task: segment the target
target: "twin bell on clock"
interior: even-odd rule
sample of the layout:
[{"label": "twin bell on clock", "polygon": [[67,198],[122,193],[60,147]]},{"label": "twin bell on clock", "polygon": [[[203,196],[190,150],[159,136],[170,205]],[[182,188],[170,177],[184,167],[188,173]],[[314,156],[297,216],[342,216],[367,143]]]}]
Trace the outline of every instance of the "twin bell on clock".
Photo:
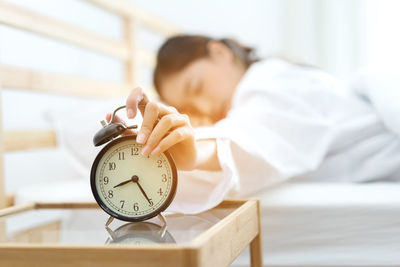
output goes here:
[{"label": "twin bell on clock", "polygon": [[[126,221],[134,222],[147,220],[161,214],[171,203],[175,195],[177,184],[177,171],[172,157],[168,151],[162,153],[158,156],[153,155],[143,156],[141,152],[143,145],[136,142],[136,134],[121,136],[127,129],[134,129],[138,126],[126,126],[122,123],[118,122],[114,122],[115,113],[119,110],[125,108],[125,106],[120,106],[114,111],[108,124],[102,121],[103,128],[96,133],[93,140],[95,146],[106,144],[97,155],[92,166],[90,176],[91,188],[95,199],[101,208],[111,216],[107,223],[107,225],[115,218]],[[163,217],[159,218],[165,223]]]}]

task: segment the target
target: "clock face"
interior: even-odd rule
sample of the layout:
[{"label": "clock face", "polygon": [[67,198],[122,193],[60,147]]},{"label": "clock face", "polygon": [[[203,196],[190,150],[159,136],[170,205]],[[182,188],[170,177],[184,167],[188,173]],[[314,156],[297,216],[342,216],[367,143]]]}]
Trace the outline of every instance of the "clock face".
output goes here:
[{"label": "clock face", "polygon": [[171,156],[167,151],[158,156],[151,156],[146,157],[141,154],[142,145],[137,143],[135,134],[118,138],[109,143],[100,151],[93,164],[91,172],[91,186],[94,197],[104,211],[116,218],[127,221],[142,221],[153,217],[166,209],[171,202],[175,194],[177,182],[177,172]]}]

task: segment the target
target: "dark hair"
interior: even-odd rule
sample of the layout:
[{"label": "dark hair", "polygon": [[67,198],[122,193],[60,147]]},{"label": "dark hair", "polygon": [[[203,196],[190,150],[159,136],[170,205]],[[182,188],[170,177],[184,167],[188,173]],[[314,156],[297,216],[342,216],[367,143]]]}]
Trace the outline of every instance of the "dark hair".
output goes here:
[{"label": "dark hair", "polygon": [[253,48],[245,46],[234,40],[229,38],[217,39],[213,39],[209,37],[200,35],[178,35],[168,38],[160,48],[157,55],[157,61],[153,76],[153,81],[156,89],[160,94],[160,85],[163,78],[169,75],[177,72],[185,68],[190,63],[200,58],[207,57],[209,54],[207,48],[208,41],[219,41],[228,47],[239,61],[243,63],[246,68],[260,59],[255,56]]}]

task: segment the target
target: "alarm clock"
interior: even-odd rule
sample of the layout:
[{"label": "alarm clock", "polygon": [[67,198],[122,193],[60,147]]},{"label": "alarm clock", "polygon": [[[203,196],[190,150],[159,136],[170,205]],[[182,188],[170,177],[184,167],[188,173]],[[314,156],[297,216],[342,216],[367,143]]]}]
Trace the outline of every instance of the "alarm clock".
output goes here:
[{"label": "alarm clock", "polygon": [[[121,134],[127,130],[137,128],[136,124],[128,127],[119,122],[114,122],[115,112],[127,106],[121,106],[115,110],[109,123],[102,121],[103,128],[96,133],[93,139],[94,146],[106,145],[100,150],[93,163],[90,175],[91,190],[96,201],[103,210],[111,216],[106,225],[108,226],[114,218],[125,221],[134,222],[143,221],[154,217],[161,214],[171,203],[176,193],[177,181],[177,170],[173,159],[169,152],[166,151],[157,156],[153,155],[143,156],[141,152],[143,145],[136,142],[136,134],[121,136]],[[159,218],[165,223],[164,217]]]}]

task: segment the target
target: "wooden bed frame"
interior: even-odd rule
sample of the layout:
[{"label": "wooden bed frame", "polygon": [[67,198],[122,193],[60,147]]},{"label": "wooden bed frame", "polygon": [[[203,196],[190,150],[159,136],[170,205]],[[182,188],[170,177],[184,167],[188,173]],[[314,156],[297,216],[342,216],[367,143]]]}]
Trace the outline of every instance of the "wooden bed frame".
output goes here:
[{"label": "wooden bed frame", "polygon": [[[81,0],[104,9],[119,16],[123,22],[125,37],[121,40],[112,39],[87,30],[26,9],[2,0],[0,0],[0,23],[4,25],[76,45],[98,53],[106,54],[124,62],[125,81],[121,82],[110,82],[68,75],[0,65],[0,102],[1,100],[2,88],[19,89],[76,96],[100,98],[105,97],[126,95],[136,84],[139,64],[153,66],[155,62],[155,52],[141,48],[137,37],[138,29],[144,28],[166,37],[181,32],[178,28],[165,21],[153,16],[146,12],[122,0]],[[9,151],[14,151],[30,149],[37,149],[56,146],[56,137],[54,131],[34,130],[3,131],[1,117],[2,111],[0,106],[0,208],[13,205],[14,201],[13,196],[5,194],[4,181],[4,167],[3,154]]]}]

